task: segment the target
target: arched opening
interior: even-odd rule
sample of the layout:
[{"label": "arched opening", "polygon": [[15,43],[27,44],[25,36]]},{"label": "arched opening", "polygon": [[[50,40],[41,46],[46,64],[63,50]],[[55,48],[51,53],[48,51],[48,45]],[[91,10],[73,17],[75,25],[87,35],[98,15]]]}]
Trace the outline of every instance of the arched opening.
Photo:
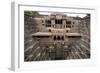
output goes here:
[{"label": "arched opening", "polygon": [[59,37],[58,35],[57,40],[60,40],[60,36]]},{"label": "arched opening", "polygon": [[61,39],[64,40],[64,36],[62,36]]},{"label": "arched opening", "polygon": [[64,36],[55,36],[53,37],[54,41],[57,40],[64,40]]},{"label": "arched opening", "polygon": [[56,36],[54,36],[54,40],[56,40]]},{"label": "arched opening", "polygon": [[68,30],[65,31],[68,32]]},{"label": "arched opening", "polygon": [[51,32],[51,29],[49,29],[49,32]]}]

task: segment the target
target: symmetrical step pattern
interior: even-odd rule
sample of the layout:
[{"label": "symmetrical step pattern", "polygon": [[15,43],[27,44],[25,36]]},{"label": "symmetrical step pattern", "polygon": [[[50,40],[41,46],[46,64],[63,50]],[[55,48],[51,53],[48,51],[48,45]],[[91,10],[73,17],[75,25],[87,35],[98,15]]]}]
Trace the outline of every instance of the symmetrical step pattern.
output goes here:
[{"label": "symmetrical step pattern", "polygon": [[[63,47],[58,49],[57,47],[54,47],[53,50],[49,47],[41,47],[39,42],[35,40],[32,38],[32,34],[36,32],[37,31],[36,28],[36,23],[32,21],[34,21],[35,20],[31,17],[25,17],[25,25],[24,29],[25,27],[24,33],[25,31],[24,37],[25,41],[24,39],[24,61],[35,61],[50,60],[63,60],[67,59],[65,60],[74,59],[89,59],[91,57],[90,50],[90,28],[89,24],[90,25],[89,23],[87,25],[85,19],[81,21],[80,26],[80,30],[79,30],[82,35],[82,38],[79,40],[78,40],[71,44],[70,45],[68,48],[63,48]],[[62,51],[58,54],[60,54],[58,58],[57,51],[59,52],[58,50]],[[91,21],[87,21],[89,22]]]}]

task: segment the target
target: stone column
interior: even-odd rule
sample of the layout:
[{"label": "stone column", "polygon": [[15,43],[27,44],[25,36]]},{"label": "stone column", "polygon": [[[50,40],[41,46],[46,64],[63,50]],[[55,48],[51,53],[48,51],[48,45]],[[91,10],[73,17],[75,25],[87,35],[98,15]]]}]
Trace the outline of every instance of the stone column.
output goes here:
[{"label": "stone column", "polygon": [[51,24],[54,29],[55,27],[55,20],[51,20]]}]

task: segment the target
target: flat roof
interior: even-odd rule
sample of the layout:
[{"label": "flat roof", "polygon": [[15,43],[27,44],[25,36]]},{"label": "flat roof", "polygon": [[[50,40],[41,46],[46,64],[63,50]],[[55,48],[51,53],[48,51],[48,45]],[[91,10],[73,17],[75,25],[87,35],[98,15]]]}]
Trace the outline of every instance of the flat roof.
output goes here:
[{"label": "flat roof", "polygon": [[[32,36],[51,36],[55,34],[50,32],[36,32],[36,33],[32,34]],[[65,36],[81,36],[81,34],[80,33],[66,33],[66,34],[61,34],[61,35],[65,35]],[[59,35],[60,35],[60,34]]]},{"label": "flat roof", "polygon": [[53,34],[49,32],[37,32],[31,35],[34,36],[51,36]]},{"label": "flat roof", "polygon": [[81,34],[79,33],[66,33],[66,36],[81,36]]}]

